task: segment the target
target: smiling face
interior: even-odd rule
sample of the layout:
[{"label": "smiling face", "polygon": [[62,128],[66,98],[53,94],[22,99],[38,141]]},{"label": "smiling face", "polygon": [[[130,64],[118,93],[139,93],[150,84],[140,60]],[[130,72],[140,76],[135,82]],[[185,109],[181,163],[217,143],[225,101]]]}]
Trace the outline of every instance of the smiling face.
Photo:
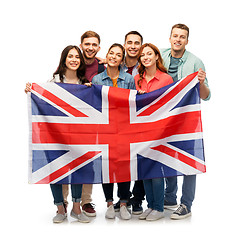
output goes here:
[{"label": "smiling face", "polygon": [[107,54],[106,57],[107,62],[108,66],[113,67],[118,67],[121,63],[123,60],[123,52],[121,48],[116,46],[117,47],[112,47]]},{"label": "smiling face", "polygon": [[154,51],[151,47],[147,46],[148,47],[143,48],[140,58],[140,60],[142,64],[145,68],[148,68],[152,66],[156,66],[156,62],[158,58],[158,54],[157,56]]},{"label": "smiling face", "polygon": [[81,42],[80,48],[82,49],[84,58],[89,60],[90,59],[94,59],[96,55],[100,49],[99,41],[97,37],[91,37],[87,38],[84,38],[82,44]]},{"label": "smiling face", "polygon": [[188,34],[187,30],[182,29],[178,28],[173,28],[171,35],[169,39],[169,40],[171,44],[171,48],[172,52],[176,54],[180,57],[182,56],[185,50],[185,47],[188,43]]},{"label": "smiling face", "polygon": [[68,70],[76,71],[80,66],[80,57],[78,51],[74,48],[72,48],[68,53],[67,57],[66,58],[65,64]]},{"label": "smiling face", "polygon": [[135,34],[129,34],[126,39],[124,46],[126,51],[126,55],[131,58],[136,58],[138,55],[141,45],[141,37]]}]

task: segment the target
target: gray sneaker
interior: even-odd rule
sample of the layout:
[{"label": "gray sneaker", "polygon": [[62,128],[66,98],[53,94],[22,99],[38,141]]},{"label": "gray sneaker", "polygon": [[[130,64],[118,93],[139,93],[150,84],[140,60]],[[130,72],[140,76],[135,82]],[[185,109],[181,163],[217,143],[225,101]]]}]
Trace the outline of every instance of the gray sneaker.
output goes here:
[{"label": "gray sneaker", "polygon": [[127,220],[131,219],[131,215],[127,209],[127,207],[123,205],[123,206],[120,207],[120,215],[123,220]]},{"label": "gray sneaker", "polygon": [[88,217],[83,213],[81,212],[80,214],[76,214],[72,211],[71,210],[70,216],[76,219],[80,222],[83,223],[89,223],[90,221]]},{"label": "gray sneaker", "polygon": [[148,216],[146,218],[147,221],[154,221],[158,220],[162,218],[164,218],[164,213],[156,210],[152,210]]},{"label": "gray sneaker", "polygon": [[106,218],[110,219],[114,219],[116,215],[114,210],[114,206],[112,205],[110,205],[107,210],[105,216]]},{"label": "gray sneaker", "polygon": [[62,214],[57,213],[57,214],[53,219],[53,223],[61,223],[65,220],[63,219],[66,219],[67,215],[66,213]]},{"label": "gray sneaker", "polygon": [[149,208],[145,210],[139,217],[140,220],[146,220],[147,216],[153,211],[151,208]]}]

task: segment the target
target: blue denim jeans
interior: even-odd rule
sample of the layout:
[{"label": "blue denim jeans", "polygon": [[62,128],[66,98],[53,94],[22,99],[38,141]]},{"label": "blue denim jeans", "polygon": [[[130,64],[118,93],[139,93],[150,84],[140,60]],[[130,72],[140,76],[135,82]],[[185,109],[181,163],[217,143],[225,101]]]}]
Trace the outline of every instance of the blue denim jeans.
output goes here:
[{"label": "blue denim jeans", "polygon": [[143,180],[146,195],[146,199],[148,204],[148,208],[162,212],[164,211],[164,178],[154,178],[156,179]]},{"label": "blue denim jeans", "polygon": [[[181,200],[180,200],[182,204],[186,205],[187,208],[190,212],[191,210],[192,203],[193,201],[195,196],[196,182],[196,175],[190,175],[188,176],[183,176],[182,195]],[[166,178],[166,179],[165,200],[171,203],[176,204],[177,202],[177,189],[178,191],[177,177],[168,177],[170,178]]]},{"label": "blue denim jeans", "polygon": [[[50,185],[54,200],[54,204],[57,205],[63,205],[64,200],[63,197],[62,184],[50,184]],[[82,184],[71,184],[72,201],[75,202],[80,202],[81,198],[82,190]]]}]

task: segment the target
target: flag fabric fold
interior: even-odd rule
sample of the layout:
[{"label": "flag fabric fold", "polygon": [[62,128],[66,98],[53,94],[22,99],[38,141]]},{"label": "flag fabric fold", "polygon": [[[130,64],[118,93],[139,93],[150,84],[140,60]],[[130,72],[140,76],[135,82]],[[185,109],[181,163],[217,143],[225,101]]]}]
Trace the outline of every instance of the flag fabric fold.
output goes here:
[{"label": "flag fabric fold", "polygon": [[158,90],[145,94],[139,95],[136,90],[132,90],[96,85],[89,87],[81,85],[57,83],[32,84],[32,92],[28,95],[29,111],[30,134],[29,183],[35,183],[69,184],[82,183],[105,183],[122,182],[180,175],[191,175],[206,172],[204,155],[199,88],[196,72],[179,81]]}]

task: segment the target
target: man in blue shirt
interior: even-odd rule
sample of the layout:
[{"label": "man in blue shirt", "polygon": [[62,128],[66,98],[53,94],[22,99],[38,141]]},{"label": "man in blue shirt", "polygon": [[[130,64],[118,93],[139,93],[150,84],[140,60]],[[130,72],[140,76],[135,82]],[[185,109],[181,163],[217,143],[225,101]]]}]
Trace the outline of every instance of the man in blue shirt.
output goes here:
[{"label": "man in blue shirt", "polygon": [[[166,49],[161,49],[161,55],[164,61],[164,65],[168,70],[168,74],[172,76],[173,80],[176,81],[181,79],[193,73],[198,71],[198,79],[200,83],[200,98],[204,100],[209,100],[211,95],[206,76],[205,69],[203,62],[197,57],[191,53],[187,51],[185,47],[188,43],[189,29],[186,25],[182,24],[177,24],[172,27],[171,34],[169,40],[172,48]],[[181,203],[176,211],[171,215],[171,219],[182,219],[187,217],[191,215],[191,208],[195,195],[196,179],[196,175],[191,175],[189,176],[184,176],[183,179],[182,192]],[[177,182],[177,177],[166,178],[165,200],[164,204],[165,208],[170,208],[177,207],[177,196],[176,194],[178,189]]]}]

